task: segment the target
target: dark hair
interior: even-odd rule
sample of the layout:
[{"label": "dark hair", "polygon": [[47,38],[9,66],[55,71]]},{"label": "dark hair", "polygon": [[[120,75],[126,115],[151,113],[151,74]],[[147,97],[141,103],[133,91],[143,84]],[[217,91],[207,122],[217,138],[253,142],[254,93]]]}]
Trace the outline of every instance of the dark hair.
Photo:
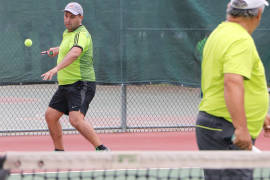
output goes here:
[{"label": "dark hair", "polygon": [[232,16],[235,17],[256,17],[258,15],[259,9],[260,8],[250,9],[240,9],[234,8],[230,6],[229,6],[227,10],[227,14]]}]

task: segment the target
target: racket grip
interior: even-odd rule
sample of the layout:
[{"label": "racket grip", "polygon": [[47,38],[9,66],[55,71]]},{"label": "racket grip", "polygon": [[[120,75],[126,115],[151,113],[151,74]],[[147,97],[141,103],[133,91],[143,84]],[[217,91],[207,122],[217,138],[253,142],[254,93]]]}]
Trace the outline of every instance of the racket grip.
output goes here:
[{"label": "racket grip", "polygon": [[232,144],[235,139],[235,135],[233,134],[231,138],[231,139]]},{"label": "racket grip", "polygon": [[43,55],[53,55],[53,51],[44,51],[40,53]]}]

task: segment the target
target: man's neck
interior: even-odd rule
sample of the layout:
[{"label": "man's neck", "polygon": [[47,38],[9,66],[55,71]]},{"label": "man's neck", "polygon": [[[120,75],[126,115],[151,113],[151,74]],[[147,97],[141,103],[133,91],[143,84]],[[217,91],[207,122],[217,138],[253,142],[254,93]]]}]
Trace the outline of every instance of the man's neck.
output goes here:
[{"label": "man's neck", "polygon": [[239,17],[235,18],[230,16],[227,16],[227,20],[228,22],[232,22],[236,23],[240,25],[245,29],[247,30],[250,35],[252,34],[254,30],[255,30],[254,25],[252,21],[252,19],[245,18]]},{"label": "man's neck", "polygon": [[83,25],[81,23],[79,26],[72,30],[69,30],[68,28],[68,32],[72,32],[76,30],[81,26]]}]

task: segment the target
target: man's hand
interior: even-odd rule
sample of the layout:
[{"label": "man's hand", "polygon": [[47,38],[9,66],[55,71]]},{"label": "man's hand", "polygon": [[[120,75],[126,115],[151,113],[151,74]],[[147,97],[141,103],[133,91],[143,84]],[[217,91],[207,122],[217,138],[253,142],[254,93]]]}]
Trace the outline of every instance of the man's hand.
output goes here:
[{"label": "man's hand", "polygon": [[266,137],[270,137],[270,115],[267,114],[265,119],[263,127],[264,131],[264,136]]},{"label": "man's hand", "polygon": [[59,47],[52,47],[54,48],[50,48],[47,52],[48,52],[48,56],[53,57],[58,55],[59,51]]},{"label": "man's hand", "polygon": [[251,150],[252,148],[252,142],[251,137],[247,128],[237,128],[239,129],[235,129],[234,136],[235,134],[235,140],[234,138],[233,143],[241,149],[244,150]]},{"label": "man's hand", "polygon": [[58,70],[57,67],[54,68],[45,73],[40,76],[43,77],[43,80],[51,80],[54,74],[55,75],[56,74]]}]

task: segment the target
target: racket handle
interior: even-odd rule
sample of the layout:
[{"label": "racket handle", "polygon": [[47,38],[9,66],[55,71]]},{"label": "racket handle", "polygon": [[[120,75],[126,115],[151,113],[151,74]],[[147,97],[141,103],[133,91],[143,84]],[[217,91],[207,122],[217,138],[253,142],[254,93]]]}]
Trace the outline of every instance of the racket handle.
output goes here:
[{"label": "racket handle", "polygon": [[53,51],[43,51],[42,50],[41,55],[53,55]]},{"label": "racket handle", "polygon": [[47,51],[43,51],[42,50],[41,55],[46,55],[47,53]]},{"label": "racket handle", "polygon": [[231,138],[231,139],[232,144],[235,139],[235,135],[233,134]]}]

